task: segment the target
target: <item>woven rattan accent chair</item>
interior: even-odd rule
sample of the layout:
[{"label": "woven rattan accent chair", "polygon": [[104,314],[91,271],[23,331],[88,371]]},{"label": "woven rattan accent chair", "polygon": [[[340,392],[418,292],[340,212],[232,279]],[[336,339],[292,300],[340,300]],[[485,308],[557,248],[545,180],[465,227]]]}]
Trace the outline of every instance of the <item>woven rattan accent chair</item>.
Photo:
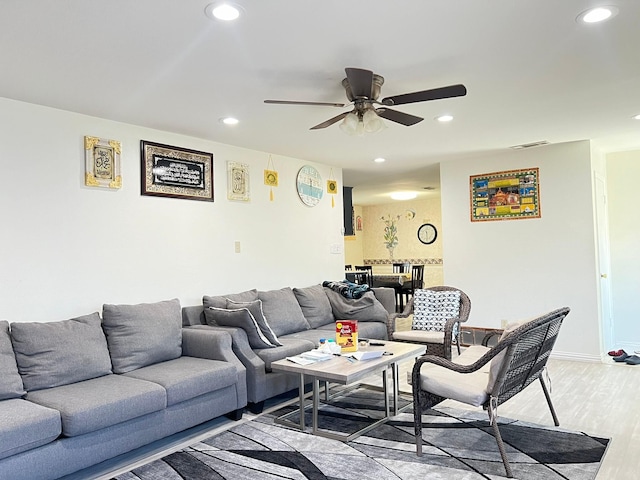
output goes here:
[{"label": "woven rattan accent chair", "polygon": [[[451,345],[455,344],[460,355],[460,344],[459,340],[460,324],[468,320],[471,307],[470,299],[463,291],[451,286],[434,286],[422,290],[433,292],[459,292],[459,306],[455,315],[446,318],[443,327],[437,330],[420,330],[412,321],[412,330],[396,331],[397,318],[407,318],[414,314],[414,304],[416,295],[409,300],[403,312],[399,314],[392,314],[389,318],[388,325],[388,338],[394,341],[400,341],[423,344],[427,345],[427,354],[436,355],[451,360]],[[421,297],[420,292],[416,296]]]},{"label": "woven rattan accent chair", "polygon": [[521,324],[509,325],[503,333],[499,342],[492,348],[478,345],[467,348],[455,362],[433,355],[425,355],[417,359],[412,371],[412,382],[416,451],[419,457],[422,453],[422,412],[438,404],[446,399],[451,399],[474,406],[482,406],[487,412],[504,466],[508,478],[513,477],[499,429],[497,410],[498,406],[516,395],[531,383],[539,379],[555,425],[560,426],[542,375],[564,319],[569,312],[569,308],[565,307]]}]

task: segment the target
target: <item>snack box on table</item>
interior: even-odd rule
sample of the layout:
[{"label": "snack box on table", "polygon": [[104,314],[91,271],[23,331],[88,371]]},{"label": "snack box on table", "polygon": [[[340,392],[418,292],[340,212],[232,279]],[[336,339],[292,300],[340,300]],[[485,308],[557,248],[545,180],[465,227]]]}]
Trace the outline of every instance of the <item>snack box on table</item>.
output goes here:
[{"label": "snack box on table", "polygon": [[357,351],[358,347],[358,324],[357,320],[340,320],[336,322],[336,342],[341,348],[341,352],[350,352]]}]

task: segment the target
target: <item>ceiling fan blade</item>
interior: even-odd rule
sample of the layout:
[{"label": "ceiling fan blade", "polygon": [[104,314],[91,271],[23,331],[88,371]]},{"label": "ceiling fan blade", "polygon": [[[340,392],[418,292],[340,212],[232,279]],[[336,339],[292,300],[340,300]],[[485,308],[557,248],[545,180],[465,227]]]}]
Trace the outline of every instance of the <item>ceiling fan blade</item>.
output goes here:
[{"label": "ceiling fan blade", "polygon": [[373,87],[373,71],[356,68],[345,68],[346,75],[349,83],[350,88],[354,98],[365,97],[371,100]]},{"label": "ceiling fan blade", "polygon": [[345,107],[350,104],[339,103],[325,102],[307,102],[299,101],[277,100],[264,100],[264,103],[271,104],[299,105],[304,105],[327,106],[332,106],[341,108]]},{"label": "ceiling fan blade", "polygon": [[461,84],[449,86],[428,90],[387,97],[383,99],[381,103],[388,106],[428,101],[433,100],[462,96],[466,95],[467,91],[465,86]]},{"label": "ceiling fan blade", "polygon": [[412,115],[402,112],[383,107],[375,110],[378,115],[379,116],[386,119],[406,126],[410,126],[421,122],[423,118]]},{"label": "ceiling fan blade", "polygon": [[332,125],[336,123],[346,117],[350,112],[344,112],[328,120],[310,128],[310,130],[318,129],[322,129]]}]

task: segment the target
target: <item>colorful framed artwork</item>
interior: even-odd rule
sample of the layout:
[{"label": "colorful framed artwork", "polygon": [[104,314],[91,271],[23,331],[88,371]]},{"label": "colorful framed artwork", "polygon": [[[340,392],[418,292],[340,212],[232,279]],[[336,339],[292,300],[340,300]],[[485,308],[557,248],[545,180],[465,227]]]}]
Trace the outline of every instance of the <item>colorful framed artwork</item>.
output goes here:
[{"label": "colorful framed artwork", "polygon": [[240,201],[250,201],[249,165],[235,162],[227,162],[228,179],[227,192],[227,197],[229,200]]},{"label": "colorful framed artwork", "polygon": [[95,187],[101,187],[115,189],[121,188],[122,183],[120,159],[121,153],[121,142],[114,140],[109,140],[91,136],[84,136],[85,162],[85,185]]},{"label": "colorful framed artwork", "polygon": [[165,145],[141,140],[141,194],[145,195],[177,198],[206,201],[214,201],[213,176],[213,154],[184,148]]},{"label": "colorful framed artwork", "polygon": [[528,168],[530,169],[514,170],[470,176],[470,198],[471,222],[484,221],[535,218],[541,218],[539,187],[539,168]]}]

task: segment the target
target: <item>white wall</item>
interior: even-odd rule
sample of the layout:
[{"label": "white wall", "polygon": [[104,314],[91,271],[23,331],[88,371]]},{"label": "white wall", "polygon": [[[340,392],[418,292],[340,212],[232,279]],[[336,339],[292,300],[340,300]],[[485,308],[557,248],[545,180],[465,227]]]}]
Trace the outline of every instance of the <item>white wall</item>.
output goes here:
[{"label": "white wall", "polygon": [[[269,189],[263,183],[263,170],[267,168],[268,154],[175,134],[100,119],[0,98],[0,170],[3,180],[0,192],[0,318],[12,321],[53,321],[102,310],[102,303],[140,303],[179,297],[183,305],[201,304],[202,294],[224,294],[251,288],[265,289],[307,285],[343,277],[342,196],[337,194],[334,209],[327,194],[315,208],[306,207],[297,197],[294,178],[305,160],[274,156],[273,161],[279,173],[280,186],[274,189],[275,201],[269,202]],[[215,202],[144,196],[140,194],[140,139],[214,153]],[[112,190],[84,186],[84,161],[83,138],[88,135],[122,141],[123,188]],[[250,164],[251,200],[248,204],[226,200],[226,161]],[[331,166],[315,165],[325,180]],[[330,245],[339,245],[341,254],[330,254]],[[334,166],[333,172],[341,185],[341,170]],[[241,241],[241,254],[234,253],[235,241]]]},{"label": "white wall", "polygon": [[[600,358],[600,337],[597,296],[597,278],[592,195],[592,172],[589,141],[583,141],[482,156],[454,162],[444,162],[441,166],[443,240],[444,283],[459,287],[468,293],[472,302],[469,324],[500,328],[501,320],[528,318],[567,305],[572,309],[564,324],[554,351],[557,355],[595,360]],[[539,167],[541,218],[499,221],[471,222],[469,207],[469,175],[532,167]]]},{"label": "white wall", "polygon": [[614,335],[613,344],[618,348],[623,347],[628,351],[640,349],[640,294],[640,209],[638,205],[638,180],[640,176],[640,150],[607,154],[608,208],[610,233],[611,261],[612,305],[614,323]]}]

